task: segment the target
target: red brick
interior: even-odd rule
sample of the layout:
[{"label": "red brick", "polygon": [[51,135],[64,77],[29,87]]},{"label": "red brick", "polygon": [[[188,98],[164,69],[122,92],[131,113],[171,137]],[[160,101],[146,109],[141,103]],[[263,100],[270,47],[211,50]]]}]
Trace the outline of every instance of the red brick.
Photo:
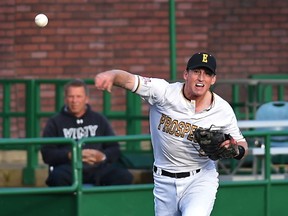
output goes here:
[{"label": "red brick", "polygon": [[[169,78],[170,63],[169,44],[169,1],[163,0],[152,1],[148,0],[129,1],[123,0],[96,1],[68,0],[60,1],[56,4],[37,0],[27,0],[23,1],[0,1],[0,22],[1,64],[0,73],[2,77],[16,76],[20,78],[45,78],[49,77],[66,78],[75,77],[80,75],[84,78],[94,76],[95,70],[108,69],[116,67],[131,70],[150,76],[154,75],[161,77]],[[177,76],[181,78],[186,62],[192,53],[207,50],[213,52],[218,60],[218,66],[221,71],[220,76],[233,78],[244,77],[256,73],[286,73],[288,66],[288,41],[287,37],[288,33],[288,1],[278,0],[268,1],[216,0],[184,0],[175,2],[176,16]],[[44,28],[38,28],[34,22],[34,16],[40,12],[46,13],[49,19],[48,25]]]}]

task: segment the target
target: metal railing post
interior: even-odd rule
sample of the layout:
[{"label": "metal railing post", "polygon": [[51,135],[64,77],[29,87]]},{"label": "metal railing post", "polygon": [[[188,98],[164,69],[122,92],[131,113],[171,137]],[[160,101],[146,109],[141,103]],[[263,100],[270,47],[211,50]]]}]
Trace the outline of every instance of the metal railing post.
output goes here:
[{"label": "metal railing post", "polygon": [[177,79],[177,75],[176,56],[176,32],[175,11],[175,0],[169,0],[169,18],[170,24],[169,22],[170,32],[170,80],[174,81],[175,80]]}]

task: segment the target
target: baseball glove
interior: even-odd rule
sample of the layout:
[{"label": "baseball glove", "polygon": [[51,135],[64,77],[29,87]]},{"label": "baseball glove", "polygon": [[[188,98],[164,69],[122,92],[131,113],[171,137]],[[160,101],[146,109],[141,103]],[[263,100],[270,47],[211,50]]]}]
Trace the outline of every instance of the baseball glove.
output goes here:
[{"label": "baseball glove", "polygon": [[[212,160],[224,159],[229,158],[233,158],[239,154],[239,150],[235,140],[234,140],[230,134],[226,134],[219,130],[211,130],[211,126],[209,129],[199,128],[194,132],[194,141],[198,143],[200,147],[200,149],[198,149],[200,156],[207,156]],[[219,146],[226,140],[230,140],[230,145],[228,148]]]}]

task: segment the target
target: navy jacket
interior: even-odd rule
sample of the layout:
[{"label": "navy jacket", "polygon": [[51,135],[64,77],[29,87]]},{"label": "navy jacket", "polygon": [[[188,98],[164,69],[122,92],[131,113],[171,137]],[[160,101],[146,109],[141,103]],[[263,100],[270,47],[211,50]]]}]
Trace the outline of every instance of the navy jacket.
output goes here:
[{"label": "navy jacket", "polygon": [[[43,132],[43,137],[60,137],[71,138],[77,141],[81,139],[86,137],[107,136],[115,135],[108,121],[102,114],[92,111],[90,105],[87,104],[87,109],[85,113],[82,117],[78,118],[74,116],[68,112],[66,106],[62,107],[61,111],[52,117],[48,120]],[[66,145],[60,144],[54,143],[56,144],[42,145],[41,150],[42,157],[45,163],[51,166],[55,166],[66,163],[70,163],[67,153],[71,151],[71,145]],[[102,151],[106,156],[106,162],[110,163],[115,162],[119,159],[120,155],[120,148],[118,142],[114,142],[112,143],[107,143],[87,144],[83,146],[83,148],[96,149]]]}]

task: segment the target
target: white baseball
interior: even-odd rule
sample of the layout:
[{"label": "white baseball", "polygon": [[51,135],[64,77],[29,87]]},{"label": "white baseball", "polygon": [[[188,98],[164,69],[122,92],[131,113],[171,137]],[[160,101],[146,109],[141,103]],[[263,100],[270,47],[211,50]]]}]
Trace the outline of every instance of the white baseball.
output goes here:
[{"label": "white baseball", "polygon": [[39,27],[45,27],[48,23],[48,19],[46,15],[44,14],[38,14],[37,16],[36,14],[35,21],[36,25]]}]

